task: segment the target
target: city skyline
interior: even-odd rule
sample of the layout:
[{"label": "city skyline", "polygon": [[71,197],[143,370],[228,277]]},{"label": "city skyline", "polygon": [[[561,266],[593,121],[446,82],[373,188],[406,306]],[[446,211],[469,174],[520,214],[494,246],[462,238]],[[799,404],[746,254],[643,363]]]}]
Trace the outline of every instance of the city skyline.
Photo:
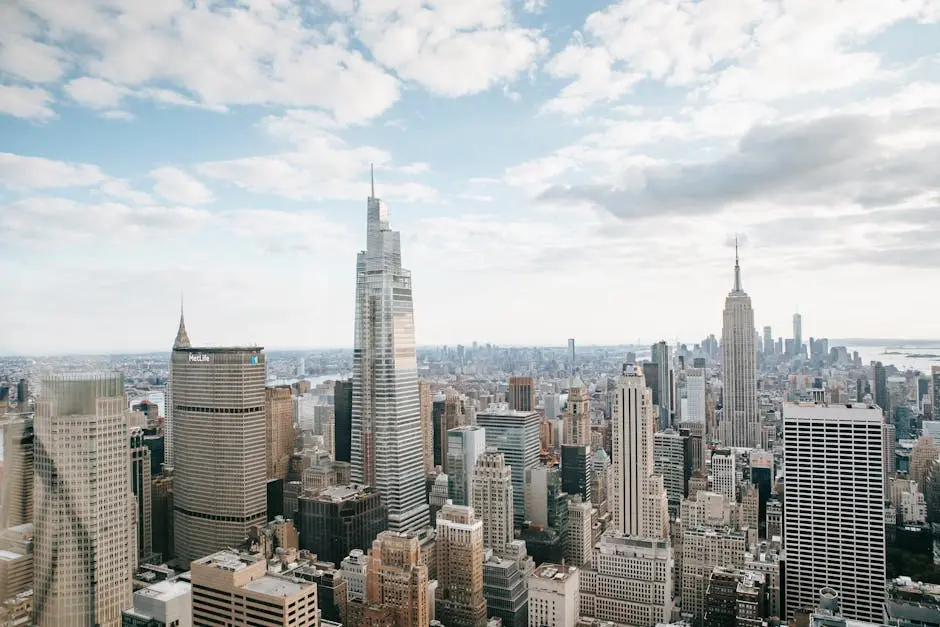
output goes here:
[{"label": "city skyline", "polygon": [[[327,1],[262,3],[129,3],[116,8],[101,0],[75,0],[66,15],[48,2],[12,3],[0,29],[7,44],[0,59],[0,270],[12,278],[4,293],[15,306],[0,311],[0,354],[154,350],[162,347],[180,290],[186,293],[193,331],[215,346],[254,341],[269,347],[345,345],[352,326],[354,259],[363,222],[358,203],[368,194],[369,163],[376,163],[377,192],[394,204],[407,266],[414,271],[417,342],[426,345],[472,341],[542,344],[576,336],[581,344],[701,337],[718,329],[732,237],[739,234],[758,325],[771,325],[779,337],[799,304],[808,336],[883,337],[897,324],[912,338],[935,334],[929,284],[940,262],[937,214],[940,95],[940,13],[921,1],[866,5],[850,20],[834,0],[745,2],[671,0],[662,3],[479,0],[474,4]],[[872,288],[887,284],[905,295],[905,309],[872,306]],[[577,291],[602,304],[584,320],[584,302],[563,297]],[[444,286],[466,295],[466,307],[452,307]],[[399,46],[397,37],[413,37],[414,46]]]}]

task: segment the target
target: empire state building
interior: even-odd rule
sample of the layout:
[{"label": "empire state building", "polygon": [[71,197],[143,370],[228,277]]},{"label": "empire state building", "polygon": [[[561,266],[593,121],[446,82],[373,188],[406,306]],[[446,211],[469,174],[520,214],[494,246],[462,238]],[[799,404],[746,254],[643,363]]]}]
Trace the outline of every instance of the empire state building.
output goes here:
[{"label": "empire state building", "polygon": [[353,375],[351,478],[354,482],[374,485],[388,509],[389,530],[402,532],[419,530],[429,525],[429,509],[426,502],[415,344],[411,273],[401,266],[400,234],[390,228],[387,205],[374,195],[374,181],[367,203],[367,249],[358,253]]},{"label": "empire state building", "polygon": [[722,423],[719,430],[723,444],[735,447],[757,448],[760,444],[756,381],[756,353],[754,316],[750,297],[742,290],[740,268],[736,245],[734,287],[727,296],[723,316],[722,346],[723,350],[723,402]]}]

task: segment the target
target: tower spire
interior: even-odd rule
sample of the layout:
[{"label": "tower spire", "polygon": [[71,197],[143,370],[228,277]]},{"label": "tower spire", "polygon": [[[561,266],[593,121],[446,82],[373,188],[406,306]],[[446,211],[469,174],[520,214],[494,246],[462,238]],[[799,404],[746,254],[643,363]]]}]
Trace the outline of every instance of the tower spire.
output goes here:
[{"label": "tower spire", "polygon": [[734,292],[742,292],[739,260],[738,249],[738,238],[736,235],[735,240],[735,258],[734,281]]},{"label": "tower spire", "polygon": [[370,168],[371,190],[371,194],[370,198],[375,198],[374,174],[374,164],[370,163]]},{"label": "tower spire", "polygon": [[180,319],[178,331],[173,346],[174,349],[181,348],[190,348],[191,344],[185,327],[184,316],[184,307],[183,296],[181,292],[180,299]]}]

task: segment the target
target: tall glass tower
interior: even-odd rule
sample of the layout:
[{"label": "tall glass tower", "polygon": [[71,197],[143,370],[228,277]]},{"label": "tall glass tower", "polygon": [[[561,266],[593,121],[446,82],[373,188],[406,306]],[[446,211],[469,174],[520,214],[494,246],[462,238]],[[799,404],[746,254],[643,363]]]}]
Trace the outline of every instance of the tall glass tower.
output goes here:
[{"label": "tall glass tower", "polygon": [[736,252],[733,289],[727,296],[724,310],[722,336],[724,386],[723,390],[722,441],[726,446],[756,448],[760,445],[756,379],[756,349],[754,315],[750,298],[741,286],[741,276],[736,244]]},{"label": "tall glass tower", "polygon": [[378,489],[388,508],[390,531],[418,531],[429,525],[429,509],[425,497],[425,483],[415,345],[411,273],[401,266],[400,233],[389,228],[388,209],[384,202],[374,196],[374,182],[367,203],[367,248],[357,255],[356,313],[353,364],[353,377],[351,474],[354,482],[372,485]]}]

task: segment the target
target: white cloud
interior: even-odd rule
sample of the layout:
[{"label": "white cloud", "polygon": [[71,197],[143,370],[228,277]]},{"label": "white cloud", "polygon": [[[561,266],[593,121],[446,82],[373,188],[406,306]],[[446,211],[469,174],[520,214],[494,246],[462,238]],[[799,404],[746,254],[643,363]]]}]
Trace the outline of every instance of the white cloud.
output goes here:
[{"label": "white cloud", "polygon": [[112,179],[101,184],[100,188],[103,193],[114,198],[139,205],[152,203],[153,201],[150,195],[136,190],[124,180]]},{"label": "white cloud", "polygon": [[[292,2],[250,2],[227,7],[171,0],[115,4],[106,0],[61,3],[57,0],[32,0],[29,7],[37,19],[26,19],[17,11],[18,21],[7,26],[6,36],[38,44],[37,23],[42,22],[51,41],[68,41],[72,62],[85,68],[88,77],[109,83],[71,85],[72,96],[79,102],[95,107],[116,106],[122,94],[150,98],[168,104],[223,108],[230,105],[277,104],[294,107],[315,107],[329,112],[342,123],[357,123],[373,118],[388,109],[399,97],[397,80],[342,41],[342,29],[311,26],[301,6]],[[37,72],[20,62],[25,77],[33,81],[49,80],[57,76],[52,67],[37,65]],[[49,59],[62,52],[43,49]]]},{"label": "white cloud", "polygon": [[563,88],[558,96],[544,103],[542,111],[570,114],[580,113],[596,103],[615,101],[630,91],[643,77],[639,72],[631,74],[613,69],[613,60],[604,48],[594,47],[587,47],[579,43],[570,45],[552,58],[546,68],[547,73],[556,78],[575,78],[572,82]]},{"label": "white cloud", "polygon": [[103,111],[100,116],[107,119],[122,120],[131,120],[135,119],[134,115],[126,111],[120,110],[109,110],[107,111]]},{"label": "white cloud", "polygon": [[170,202],[186,205],[199,205],[213,202],[214,197],[211,191],[203,184],[188,174],[174,167],[164,166],[150,172],[149,176],[155,180],[154,191]]},{"label": "white cloud", "polygon": [[480,0],[476,2],[455,2],[440,0],[419,3],[412,0],[389,0],[379,3],[361,3],[354,17],[357,36],[369,49],[377,61],[392,69],[401,77],[418,83],[432,92],[453,97],[481,92],[497,84],[513,80],[548,50],[548,42],[537,30],[521,28],[513,23],[511,10],[505,0]]},{"label": "white cloud", "polygon": [[431,168],[430,164],[423,162],[416,162],[399,167],[398,170],[403,173],[413,175],[424,174],[430,172]]},{"label": "white cloud", "polygon": [[54,111],[48,106],[52,101],[51,95],[44,89],[36,87],[24,87],[8,85],[0,85],[0,113],[28,119],[47,119],[55,116]]},{"label": "white cloud", "polygon": [[40,83],[54,82],[65,73],[64,53],[58,47],[36,40],[42,34],[39,25],[14,3],[4,3],[0,8],[0,71],[30,81]]},{"label": "white cloud", "polygon": [[75,164],[38,157],[30,157],[7,153],[0,153],[0,182],[9,188],[21,190],[52,188],[85,187],[105,182],[109,179],[97,166],[84,164]]},{"label": "white cloud", "polygon": [[79,104],[96,109],[113,109],[118,107],[123,99],[131,90],[111,83],[105,80],[86,76],[71,80],[64,87],[65,92]]},{"label": "white cloud", "polygon": [[547,7],[547,0],[525,0],[523,6],[524,10],[528,13],[538,14]]}]

